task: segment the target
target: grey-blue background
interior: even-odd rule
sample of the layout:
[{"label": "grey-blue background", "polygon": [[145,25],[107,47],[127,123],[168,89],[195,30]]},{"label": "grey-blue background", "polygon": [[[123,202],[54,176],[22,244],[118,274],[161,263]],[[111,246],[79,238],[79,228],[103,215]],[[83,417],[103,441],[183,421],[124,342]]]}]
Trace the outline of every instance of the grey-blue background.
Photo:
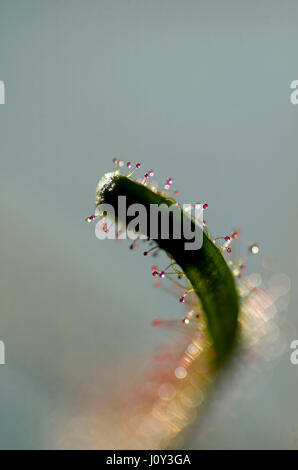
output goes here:
[{"label": "grey-blue background", "polygon": [[[165,294],[153,291],[149,260],[112,242],[99,242],[83,219],[92,212],[94,191],[98,178],[112,167],[112,157],[142,162],[144,168],[154,168],[161,182],[170,175],[181,192],[181,201],[205,200],[209,202],[208,225],[214,234],[224,234],[239,226],[243,231],[243,250],[249,242],[259,241],[264,252],[277,258],[277,269],[287,273],[292,279],[291,301],[288,313],[291,329],[289,339],[297,339],[297,190],[298,107],[290,103],[290,82],[298,77],[297,45],[298,41],[298,5],[296,1],[179,0],[0,0],[0,78],[6,84],[6,104],[0,107],[1,211],[1,293],[0,338],[6,343],[7,366],[0,366],[0,448],[41,448],[57,446],[57,436],[70,402],[78,389],[94,395],[116,383],[118,371],[126,368],[129,374],[140,357],[148,357],[164,335],[152,329],[151,322],[155,316],[179,313],[179,306]],[[212,415],[205,433],[195,431],[187,445],[194,448],[254,448],[297,447],[298,416],[297,407],[298,368],[289,363],[289,346],[283,357],[264,374],[258,377],[231,412]]]}]

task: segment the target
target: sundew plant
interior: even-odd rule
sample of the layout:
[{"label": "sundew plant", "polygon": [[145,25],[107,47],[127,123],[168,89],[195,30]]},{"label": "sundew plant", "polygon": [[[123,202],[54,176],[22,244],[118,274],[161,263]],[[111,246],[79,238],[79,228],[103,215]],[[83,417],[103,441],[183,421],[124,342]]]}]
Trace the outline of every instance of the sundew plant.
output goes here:
[{"label": "sundew plant", "polygon": [[[142,177],[134,178],[141,169],[140,163],[132,164],[114,158],[115,170],[101,177],[96,190],[94,215],[87,217],[86,222],[96,221],[96,233],[99,238],[108,237],[112,230],[117,239],[130,238],[130,249],[137,249],[140,239],[145,239],[148,245],[143,253],[146,258],[152,257],[151,269],[156,288],[165,287],[173,293],[184,310],[180,320],[172,319],[156,319],[153,324],[157,327],[175,327],[176,335],[161,350],[158,361],[154,362],[150,373],[150,392],[139,384],[128,400],[128,406],[117,408],[117,427],[114,448],[145,448],[164,449],[181,445],[184,431],[197,420],[198,412],[207,399],[211,387],[220,373],[225,375],[225,370],[240,350],[250,356],[259,353],[258,345],[276,328],[273,320],[277,311],[275,304],[283,294],[283,289],[270,289],[263,284],[257,274],[246,275],[246,264],[250,255],[259,255],[259,244],[252,244],[241,257],[233,258],[233,247],[239,237],[239,231],[233,230],[229,233],[213,237],[206,224],[205,216],[208,206],[206,202],[182,205],[177,201],[179,191],[174,186],[172,178],[167,178],[164,184],[159,187],[152,179],[154,173],[150,169]],[[150,205],[176,206],[178,213],[190,219],[192,227],[199,225],[203,232],[202,245],[198,250],[185,250],[185,238],[162,237],[160,230],[154,238],[150,237],[150,220],[142,231],[139,225],[133,232],[127,229],[132,218],[123,220],[118,207],[119,196],[125,197],[127,206],[140,204],[150,212]],[[156,255],[162,251],[168,258],[168,264],[158,267]],[[113,215],[102,209],[103,205],[113,207]],[[200,207],[199,216],[192,215],[192,209]]]}]

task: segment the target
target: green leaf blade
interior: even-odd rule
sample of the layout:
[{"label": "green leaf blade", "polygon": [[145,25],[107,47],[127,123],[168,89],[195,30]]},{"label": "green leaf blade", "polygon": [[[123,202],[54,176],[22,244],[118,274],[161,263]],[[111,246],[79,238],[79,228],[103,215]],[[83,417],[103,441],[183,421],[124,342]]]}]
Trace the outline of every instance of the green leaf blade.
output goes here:
[{"label": "green leaf blade", "polygon": [[[189,280],[194,290],[200,299],[206,316],[208,331],[216,353],[216,361],[218,365],[222,364],[232,350],[235,343],[237,329],[239,309],[239,297],[233,275],[221,252],[204,232],[202,248],[195,250],[184,250],[185,239],[178,240],[155,238],[156,243],[171,256],[182,269]],[[143,204],[150,213],[150,204],[165,204],[170,207],[175,201],[151,190],[147,187],[125,176],[115,176],[110,186],[105,188],[100,195],[101,202],[110,204],[114,207],[116,218],[118,217],[117,209],[119,196],[125,196],[127,207],[132,204]],[[145,234],[149,237],[150,230]]]}]

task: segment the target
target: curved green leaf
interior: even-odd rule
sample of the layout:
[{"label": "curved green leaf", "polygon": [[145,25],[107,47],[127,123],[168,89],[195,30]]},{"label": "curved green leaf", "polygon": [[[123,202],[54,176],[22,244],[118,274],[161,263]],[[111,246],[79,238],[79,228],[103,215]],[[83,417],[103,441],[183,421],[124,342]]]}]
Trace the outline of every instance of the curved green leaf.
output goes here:
[{"label": "curved green leaf", "polygon": [[[189,280],[200,299],[207,319],[208,330],[215,349],[217,363],[221,363],[232,349],[235,341],[239,308],[239,299],[234,278],[221,252],[204,232],[202,248],[195,250],[184,250],[184,240],[156,238],[156,243],[171,256],[182,269]],[[151,190],[147,187],[125,176],[119,175],[113,177],[107,185],[101,189],[99,198],[101,203],[110,203],[114,208],[117,219],[118,196],[126,196],[127,207],[133,203],[143,204],[149,213],[151,204],[165,204],[170,207],[175,201]],[[147,235],[149,238],[149,226]]]}]

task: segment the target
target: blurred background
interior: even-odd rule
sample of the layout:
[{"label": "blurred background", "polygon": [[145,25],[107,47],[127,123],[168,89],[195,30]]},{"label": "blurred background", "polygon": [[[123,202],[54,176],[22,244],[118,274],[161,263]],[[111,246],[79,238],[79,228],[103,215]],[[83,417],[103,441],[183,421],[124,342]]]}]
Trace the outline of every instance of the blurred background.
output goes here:
[{"label": "blurred background", "polygon": [[99,242],[94,235],[94,227],[85,223],[84,218],[92,213],[95,187],[99,178],[113,167],[112,158],[141,162],[144,169],[152,168],[160,182],[171,176],[183,202],[208,201],[208,227],[215,236],[224,235],[239,226],[242,231],[241,248],[244,252],[250,243],[258,241],[263,254],[274,260],[276,272],[285,272],[293,284],[284,325],[282,352],[267,364],[231,406],[226,406],[230,397],[223,395],[205,417],[197,422],[184,445],[188,448],[298,448],[298,414],[297,407],[298,367],[290,363],[290,342],[298,338],[297,299],[298,132],[298,107],[290,103],[290,83],[297,78],[298,4],[293,0],[279,1],[117,0],[0,0],[0,78],[6,85],[6,103],[0,107],[1,217],[0,338],[6,345],[6,365],[0,366],[0,448],[21,448],[104,447],[107,443],[95,438],[90,427],[75,418],[87,402],[104,403],[110,390],[114,390],[123,375],[132,383],[167,333],[152,328],[152,320],[158,316],[180,315],[178,302],[153,288],[150,261],[139,252],[130,252],[127,243]]}]

